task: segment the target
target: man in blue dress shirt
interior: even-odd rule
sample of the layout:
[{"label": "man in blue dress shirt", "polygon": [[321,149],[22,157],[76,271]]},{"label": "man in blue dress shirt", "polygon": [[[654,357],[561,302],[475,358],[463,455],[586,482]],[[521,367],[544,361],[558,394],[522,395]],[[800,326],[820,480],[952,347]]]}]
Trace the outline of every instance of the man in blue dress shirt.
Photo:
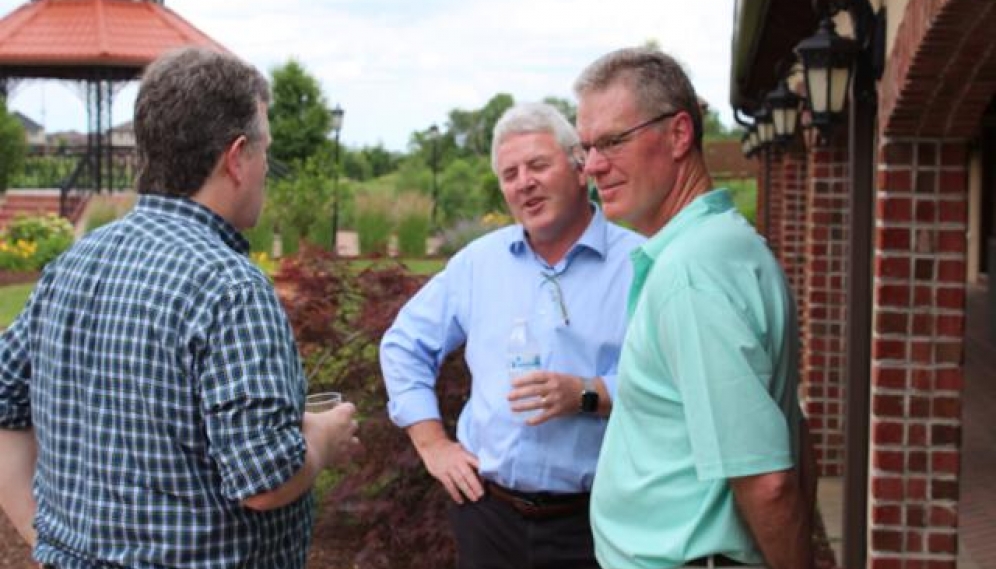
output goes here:
[{"label": "man in blue dress shirt", "polygon": [[125,218],[91,233],[47,266],[26,307],[0,340],[0,500],[29,540],[35,540],[28,524],[32,517],[37,534],[33,555],[48,568],[77,569],[116,567],[223,568],[302,568],[310,540],[313,512],[309,491],[319,471],[342,460],[355,441],[354,407],[347,403],[324,413],[304,413],[305,382],[291,328],[267,277],[247,259],[248,244],[239,232],[255,225],[262,207],[270,137],[267,117],[268,85],[259,71],[231,56],[193,47],[164,56],[147,68],[136,100],[135,127],[140,166],[137,205]]},{"label": "man in blue dress shirt", "polygon": [[[461,568],[596,567],[588,513],[588,497],[615,388],[616,365],[626,325],[625,304],[631,273],[627,254],[644,241],[637,234],[607,222],[599,208],[587,199],[586,181],[577,158],[577,133],[557,110],[546,104],[522,104],[509,109],[495,126],[491,159],[505,199],[518,224],[492,232],[463,248],[403,309],[381,342],[381,363],[390,400],[388,407],[392,420],[407,431],[428,471],[443,485],[455,503],[450,513]],[[434,387],[443,358],[462,345],[472,377],[471,395],[460,415],[455,442],[444,432]],[[513,322],[524,319],[539,348],[542,369],[512,380],[509,376],[506,348]]]}]

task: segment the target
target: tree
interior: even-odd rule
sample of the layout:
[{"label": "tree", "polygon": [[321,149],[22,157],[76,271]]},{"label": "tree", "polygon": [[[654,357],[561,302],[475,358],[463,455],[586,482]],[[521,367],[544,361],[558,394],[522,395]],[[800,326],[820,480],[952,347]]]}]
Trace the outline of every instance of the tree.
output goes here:
[{"label": "tree", "polygon": [[722,123],[717,112],[712,110],[707,110],[703,117],[703,134],[705,139],[713,139],[717,140],[730,139],[739,139],[742,134],[741,130],[737,128],[731,129]]},{"label": "tree", "polygon": [[548,104],[558,109],[572,125],[576,123],[576,115],[577,109],[575,105],[566,99],[550,96],[543,99],[543,102]]},{"label": "tree", "polygon": [[269,111],[270,126],[272,139],[271,153],[277,159],[287,163],[302,162],[330,143],[328,136],[331,130],[331,113],[317,80],[306,72],[300,63],[292,59],[281,67],[271,69],[272,81],[273,101]]},{"label": "tree", "polygon": [[23,127],[18,120],[7,112],[6,100],[0,95],[0,192],[5,191],[11,179],[21,170],[27,151],[27,144]]}]

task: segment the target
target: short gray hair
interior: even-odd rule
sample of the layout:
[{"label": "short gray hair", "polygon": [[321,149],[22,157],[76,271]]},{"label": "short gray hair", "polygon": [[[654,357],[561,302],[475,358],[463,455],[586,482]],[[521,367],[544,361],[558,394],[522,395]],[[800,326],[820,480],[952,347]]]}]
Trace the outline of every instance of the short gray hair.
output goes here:
[{"label": "short gray hair", "polygon": [[591,92],[601,91],[621,83],[633,93],[638,108],[649,117],[672,111],[685,111],[692,117],[696,149],[702,150],[703,123],[702,112],[695,91],[683,67],[672,57],[654,48],[622,48],[606,54],[592,63],[583,71],[574,84],[574,92],[579,99]]},{"label": "short gray hair", "polygon": [[258,143],[263,134],[262,115],[258,106],[270,101],[269,84],[257,69],[232,55],[203,48],[184,48],[167,53],[148,66],[143,76],[136,101],[134,126],[138,158],[137,191],[141,193],[188,196],[194,194],[203,186],[222,153],[238,136],[245,135],[251,144]]},{"label": "short gray hair", "polygon": [[492,168],[497,174],[497,149],[508,137],[519,134],[540,133],[549,133],[553,135],[559,145],[570,158],[580,141],[577,132],[561,112],[550,104],[533,102],[518,104],[506,110],[494,127],[491,152]]}]

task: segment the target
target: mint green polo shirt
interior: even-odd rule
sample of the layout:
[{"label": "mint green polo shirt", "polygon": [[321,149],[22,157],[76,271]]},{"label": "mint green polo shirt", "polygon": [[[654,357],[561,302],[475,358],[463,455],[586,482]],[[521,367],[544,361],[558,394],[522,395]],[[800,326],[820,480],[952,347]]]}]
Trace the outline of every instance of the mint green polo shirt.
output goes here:
[{"label": "mint green polo shirt", "polygon": [[634,274],[628,305],[630,320],[620,360],[617,394],[603,443],[592,492],[591,517],[599,564],[608,569],[667,569],[705,555],[720,553],[752,565],[762,563],[762,557],[736,507],[728,478],[785,470],[795,465],[800,413],[797,397],[797,327],[794,305],[783,272],[756,230],[736,211],[727,190],[714,190],[697,198],[632,255]]}]

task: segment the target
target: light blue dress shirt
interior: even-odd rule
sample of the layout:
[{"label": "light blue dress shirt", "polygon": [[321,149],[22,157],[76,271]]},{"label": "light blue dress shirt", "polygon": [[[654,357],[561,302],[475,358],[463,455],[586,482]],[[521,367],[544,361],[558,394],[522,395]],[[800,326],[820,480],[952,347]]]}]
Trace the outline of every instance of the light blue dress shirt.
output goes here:
[{"label": "light blue dress shirt", "polygon": [[380,359],[389,397],[389,417],[400,427],[441,417],[434,388],[439,367],[449,353],[466,343],[465,358],[472,377],[471,394],[458,420],[457,439],[478,458],[482,478],[522,491],[581,492],[590,490],[607,420],[582,414],[556,418],[537,426],[526,425],[522,416],[512,411],[507,397],[511,387],[506,364],[507,339],[515,318],[524,318],[541,347],[543,369],[584,377],[602,377],[611,396],[615,393],[617,364],[626,328],[626,298],[632,275],[629,253],[645,241],[641,236],[607,221],[599,208],[594,205],[594,216],[586,230],[561,261],[552,267],[532,250],[520,225],[506,227],[477,239],[462,250],[406,304],[381,342]]}]

